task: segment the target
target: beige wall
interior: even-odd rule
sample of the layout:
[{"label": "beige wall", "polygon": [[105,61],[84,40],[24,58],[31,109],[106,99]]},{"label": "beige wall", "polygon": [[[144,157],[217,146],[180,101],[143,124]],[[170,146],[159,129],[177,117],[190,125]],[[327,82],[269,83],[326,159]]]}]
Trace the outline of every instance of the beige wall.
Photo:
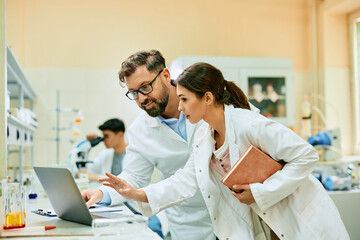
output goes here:
[{"label": "beige wall", "polygon": [[186,0],[181,2],[160,0],[153,1],[85,0],[31,0],[10,0],[8,4],[8,41],[14,48],[24,67],[29,68],[90,68],[111,69],[118,68],[122,60],[135,51],[154,48],[162,51],[169,62],[179,56],[184,55],[215,55],[238,56],[286,57],[293,58],[295,71],[308,70],[308,17],[306,1],[302,0],[250,0],[236,1],[200,0],[196,1]]},{"label": "beige wall", "polygon": [[[51,128],[55,123],[55,101],[57,88],[61,91],[61,106],[81,108],[86,118],[81,127],[82,133],[76,140],[82,139],[87,132],[93,132],[100,123],[110,117],[121,116],[128,126],[137,114],[135,105],[123,96],[125,90],[118,86],[116,73],[122,61],[135,51],[155,48],[162,52],[169,65],[172,60],[183,55],[262,57],[285,57],[293,59],[295,96],[296,130],[300,131],[301,119],[301,101],[304,94],[314,90],[314,81],[324,82],[328,79],[314,79],[312,66],[311,0],[225,0],[170,1],[160,0],[153,1],[87,0],[12,0],[7,2],[7,42],[14,50],[23,66],[38,97],[35,104],[35,110],[39,117],[40,128],[37,134],[35,152],[35,163],[54,163],[55,152],[55,143],[48,139],[55,136]],[[316,40],[319,45],[316,49],[318,57],[316,66],[324,68],[331,67],[331,71],[338,71],[346,89],[349,82],[349,59],[346,12],[336,13],[336,17],[322,14],[335,11],[333,6],[323,6],[320,2],[318,13],[319,34]],[[349,109],[343,108],[341,113],[344,119],[340,123],[342,128],[348,126],[351,118]],[[64,159],[72,144],[64,141],[60,158]],[[325,97],[330,98],[333,93],[327,89]],[[70,133],[63,132],[62,137],[71,137]],[[344,141],[350,142],[350,136],[343,136]],[[348,104],[350,100],[344,96],[344,103]],[[352,151],[347,149],[346,154]]]}]

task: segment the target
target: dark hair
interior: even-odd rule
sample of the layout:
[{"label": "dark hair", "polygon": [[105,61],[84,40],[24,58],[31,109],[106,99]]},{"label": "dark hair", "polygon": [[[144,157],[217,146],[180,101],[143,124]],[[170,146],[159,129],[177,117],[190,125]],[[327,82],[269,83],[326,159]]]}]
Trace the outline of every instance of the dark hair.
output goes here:
[{"label": "dark hair", "polygon": [[199,98],[203,97],[206,92],[210,92],[214,95],[216,103],[232,105],[236,108],[242,108],[250,110],[250,105],[246,96],[243,92],[235,83],[225,80],[221,71],[213,66],[209,64],[205,63],[195,63],[184,70],[176,80],[177,84],[178,84],[195,93]]},{"label": "dark hair", "polygon": [[98,128],[102,131],[107,130],[109,130],[115,133],[121,132],[125,133],[125,126],[123,121],[119,119],[115,118],[105,121],[102,125],[101,124]]},{"label": "dark hair", "polygon": [[166,67],[165,60],[159,51],[155,50],[151,50],[149,51],[141,51],[134,54],[128,57],[121,65],[121,69],[119,72],[119,78],[121,82],[125,83],[125,77],[127,77],[133,74],[139,66],[147,65],[146,66],[148,71],[153,72],[157,72]]}]

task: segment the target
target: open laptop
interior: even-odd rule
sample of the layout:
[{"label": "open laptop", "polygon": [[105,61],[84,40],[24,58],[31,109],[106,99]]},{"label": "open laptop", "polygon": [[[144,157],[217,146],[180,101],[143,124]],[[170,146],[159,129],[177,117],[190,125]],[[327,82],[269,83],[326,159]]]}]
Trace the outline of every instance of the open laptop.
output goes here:
[{"label": "open laptop", "polygon": [[91,214],[85,203],[70,171],[66,168],[33,167],[33,168],[45,191],[57,216],[62,219],[83,224],[90,225],[92,224],[92,220],[96,218],[107,218],[102,214]]}]

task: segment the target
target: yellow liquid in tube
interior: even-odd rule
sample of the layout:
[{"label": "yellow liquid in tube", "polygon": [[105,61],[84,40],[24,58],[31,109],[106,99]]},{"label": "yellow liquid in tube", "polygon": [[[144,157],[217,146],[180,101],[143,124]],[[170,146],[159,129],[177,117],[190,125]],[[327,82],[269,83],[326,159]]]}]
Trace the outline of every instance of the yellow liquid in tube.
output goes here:
[{"label": "yellow liquid in tube", "polygon": [[4,229],[18,228],[22,228],[26,226],[25,225],[24,217],[23,213],[19,212],[12,212],[7,214],[6,215],[5,219],[5,223],[3,226]]}]

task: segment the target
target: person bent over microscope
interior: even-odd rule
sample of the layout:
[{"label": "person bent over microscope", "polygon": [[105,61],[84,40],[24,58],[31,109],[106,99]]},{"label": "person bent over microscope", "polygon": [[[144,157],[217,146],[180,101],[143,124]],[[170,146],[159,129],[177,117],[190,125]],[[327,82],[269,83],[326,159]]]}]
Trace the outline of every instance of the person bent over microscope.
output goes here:
[{"label": "person bent over microscope", "polygon": [[[103,138],[102,138],[95,134],[91,134],[87,135],[87,140],[80,142],[75,149],[71,151],[68,157],[68,165],[72,166],[73,175],[78,177],[82,174],[87,174],[90,181],[98,181],[100,176],[105,176],[105,172],[110,172],[115,175],[121,174],[125,154],[126,144],[124,138],[125,128],[124,121],[114,118],[106,121],[98,127],[102,132]],[[91,148],[95,146],[103,140],[106,148],[99,153],[93,161],[88,161],[88,155]]]}]

